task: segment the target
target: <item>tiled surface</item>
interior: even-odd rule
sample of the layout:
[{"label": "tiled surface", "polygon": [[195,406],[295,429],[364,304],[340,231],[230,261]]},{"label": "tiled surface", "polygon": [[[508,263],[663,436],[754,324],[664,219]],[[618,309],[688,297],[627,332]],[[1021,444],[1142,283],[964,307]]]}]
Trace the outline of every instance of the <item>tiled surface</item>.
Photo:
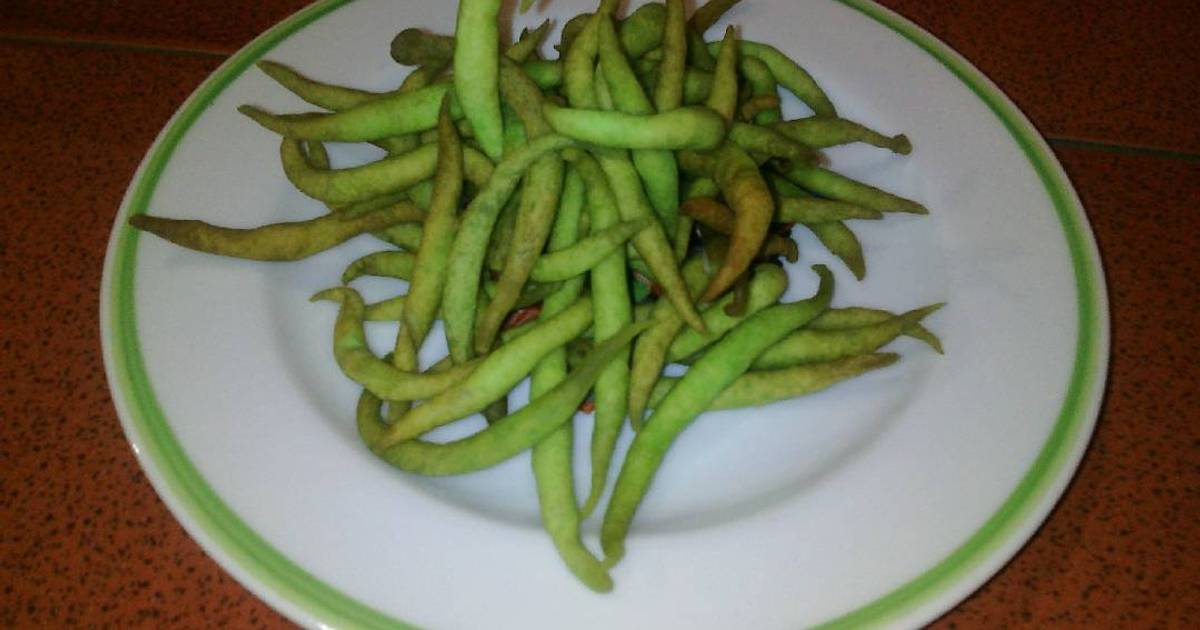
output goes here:
[{"label": "tiled surface", "polygon": [[1125,144],[1200,152],[1200,129],[1192,123],[1198,111],[1195,83],[1187,78],[1200,76],[1200,42],[1194,35],[1200,20],[1200,5],[1186,0],[1159,0],[1134,7],[1102,0],[1049,0],[1033,2],[882,0],[883,4],[905,16],[955,48],[991,78],[1022,108],[1044,134]]},{"label": "tiled surface", "polygon": [[0,172],[0,392],[0,628],[109,626],[114,627],[246,627],[280,619],[208,559],[167,512],[144,477],[123,435],[106,386],[96,319],[100,278],[108,233],[125,188],[146,149],[172,112],[218,63],[214,60],[137,52],[0,44],[0,153],[6,161]]},{"label": "tiled surface", "polygon": [[[1193,34],[1200,21],[1200,6],[1188,0],[1159,0],[1146,6],[1127,7],[1104,0],[1043,0],[1036,2],[885,0],[881,3],[901,13],[956,48],[980,68],[1017,102],[1045,135],[1058,136],[1200,152],[1200,127],[1192,123],[1198,110],[1194,78],[1200,75],[1200,41]],[[273,24],[308,4],[300,0],[233,0],[217,4],[195,0],[165,3],[148,0],[74,0],[49,3],[39,0],[8,0],[0,4],[0,32],[230,53]]]},{"label": "tiled surface", "polygon": [[153,0],[79,0],[55,2],[40,0],[6,0],[0,7],[0,32],[36,36],[134,44],[138,45],[231,53],[261,32],[308,4],[302,0],[235,0],[219,3],[191,0],[176,2],[161,2]]},{"label": "tiled surface", "polygon": [[941,628],[1008,627],[1183,628],[1200,626],[1200,563],[1194,548],[1200,537],[1200,372],[1195,363],[1200,341],[1191,331],[1200,321],[1196,309],[1200,216],[1191,209],[1200,194],[1200,162],[1060,148],[1057,152],[1083,200],[1104,257],[1111,304],[1112,353],[1106,398],[1094,439],[1069,490],[1040,532],[998,576],[937,625]]},{"label": "tiled surface", "polygon": [[[216,567],[186,535],[156,498],[123,438],[105,385],[95,318],[101,264],[113,215],[138,161],[171,112],[220,60],[167,53],[0,42],[0,192],[0,502],[0,627],[288,627],[287,623]],[[1200,538],[1200,423],[1196,294],[1200,158],[1055,145],[1089,212],[1105,260],[1112,304],[1113,352],[1107,397],[1094,442],[1062,503],[1026,548],[978,593],[940,620],[936,627],[1200,627],[1200,563],[1193,549]],[[1102,11],[1101,2],[1069,3],[1078,10],[1067,13],[1054,2],[988,5],[990,19],[970,3],[888,2],[952,43],[995,78],[1051,135],[1086,136],[1110,145],[1163,145],[1200,153],[1186,110],[1181,68],[1132,54],[1145,47],[1175,50],[1182,44],[1171,31],[1197,22],[1190,6],[1144,5],[1136,11]],[[236,3],[194,12],[166,3],[66,4],[57,9],[10,2],[0,8],[0,32],[123,42],[207,50],[233,48],[294,7],[268,1],[242,11]],[[1079,34],[1068,55],[1035,32],[1055,27]],[[133,17],[152,11],[164,18],[157,22]],[[1090,68],[1074,80],[1065,66]],[[1031,64],[1044,55],[1058,64]]]}]

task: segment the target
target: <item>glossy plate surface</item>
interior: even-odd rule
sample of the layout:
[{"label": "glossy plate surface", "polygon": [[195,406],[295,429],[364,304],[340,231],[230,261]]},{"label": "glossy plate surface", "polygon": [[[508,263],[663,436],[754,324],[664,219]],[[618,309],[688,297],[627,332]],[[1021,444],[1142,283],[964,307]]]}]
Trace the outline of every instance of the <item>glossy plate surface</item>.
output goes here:
[{"label": "glossy plate surface", "polygon": [[[861,146],[829,151],[835,170],[925,203],[933,213],[852,224],[865,246],[869,274],[860,284],[809,235],[798,234],[803,259],[792,270],[788,298],[806,297],[816,285],[808,265],[827,262],[839,278],[834,305],[875,305],[899,311],[943,300],[950,304],[927,321],[948,349],[943,357],[908,339],[891,344],[904,358],[899,364],[809,397],[752,410],[708,414],[682,434],[638,516],[611,595],[592,595],[565,571],[540,528],[527,454],[479,475],[432,481],[401,475],[368,455],[353,433],[356,387],[339,373],[328,348],[335,308],[307,302],[311,293],[336,283],[345,263],[378,247],[368,236],[300,263],[262,264],[202,256],[125,228],[127,215],[143,212],[242,226],[317,216],[322,207],[291,189],[278,166],[278,139],[234,111],[243,102],[282,112],[310,109],[252,67],[262,57],[286,63],[315,78],[371,89],[393,88],[405,74],[386,54],[391,36],[409,25],[452,31],[454,2],[330,1],[315,4],[266,33],[224,64],[171,119],[134,178],[113,231],[104,276],[101,323],[108,377],[126,432],[157,492],[198,542],[247,587],[301,624],[346,627],[797,627],[825,623],[918,625],[954,605],[995,572],[1032,534],[1060,495],[1086,446],[1098,411],[1108,354],[1108,313],[1099,258],[1083,211],[1062,169],[1032,126],[995,86],[949,48],[888,10],[863,1],[747,2],[730,14],[745,38],[772,43],[805,65],[828,92],[842,115],[886,132],[906,132],[916,148],[908,158]],[[332,146],[334,161],[346,165],[372,157],[358,147]],[[590,8],[590,3],[554,1],[546,11],[561,18]],[[385,298],[401,285],[363,285],[368,298]],[[372,328],[372,342],[382,351],[391,330]],[[598,514],[586,523],[586,537],[594,543]],[[533,14],[515,17],[518,28],[541,20]],[[580,415],[577,434],[587,435],[590,419]],[[789,118],[804,111],[789,100]]]}]

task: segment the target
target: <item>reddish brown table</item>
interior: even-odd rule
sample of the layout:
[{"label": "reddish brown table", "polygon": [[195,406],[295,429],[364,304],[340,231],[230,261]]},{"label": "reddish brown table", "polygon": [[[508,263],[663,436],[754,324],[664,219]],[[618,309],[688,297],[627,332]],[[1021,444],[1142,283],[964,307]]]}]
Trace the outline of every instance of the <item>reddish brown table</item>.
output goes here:
[{"label": "reddish brown table", "polygon": [[[108,232],[127,182],[155,135],[190,91],[234,49],[304,4],[295,0],[199,2],[9,0],[0,6],[0,338],[0,624],[6,627],[133,627],[288,626],[287,622],[237,584],[198,548],[157,499],[124,439],[105,383],[96,320],[100,275]],[[1016,101],[1051,142],[1085,204],[1103,255],[1112,305],[1112,359],[1107,395],[1094,440],[1062,502],[1028,545],[989,584],[934,624],[941,627],[1200,627],[1200,398],[1198,325],[1200,133],[1195,85],[1200,73],[1200,7],[1182,0],[1145,3],[1132,10],[1099,0],[989,3],[884,2],[961,51]]]}]

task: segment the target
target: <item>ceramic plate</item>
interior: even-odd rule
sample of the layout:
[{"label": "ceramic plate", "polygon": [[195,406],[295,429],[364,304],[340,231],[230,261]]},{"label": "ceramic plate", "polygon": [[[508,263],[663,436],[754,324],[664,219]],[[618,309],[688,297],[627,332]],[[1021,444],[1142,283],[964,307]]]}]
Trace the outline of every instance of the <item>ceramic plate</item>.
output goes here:
[{"label": "ceramic plate", "polygon": [[[382,90],[396,85],[406,72],[386,54],[393,33],[410,25],[451,32],[454,2],[320,1],[267,32],[231,58],[195,92],[165,128],[135,176],[113,230],[104,274],[101,322],[109,381],[124,428],[152,484],[193,537],[238,580],[293,620],[314,627],[714,627],[791,628],[815,624],[916,626],[951,608],[1000,568],[1032,534],[1061,494],[1086,446],[1099,408],[1108,350],[1106,297],[1098,255],[1082,208],[1059,164],[1033,127],[999,90],[959,55],[899,16],[864,0],[744,2],[728,16],[747,38],[772,43],[807,66],[847,118],[911,137],[916,150],[906,158],[863,146],[828,151],[835,169],[927,204],[933,214],[855,223],[867,255],[869,277],[859,284],[810,237],[797,233],[803,260],[791,270],[790,298],[807,296],[816,284],[808,265],[828,262],[839,279],[834,305],[866,305],[902,310],[944,300],[949,305],[925,322],[945,341],[944,357],[906,338],[889,346],[904,358],[896,365],[808,397],[752,410],[707,414],[679,438],[638,515],[611,595],[593,595],[567,574],[540,528],[527,454],[481,474],[431,481],[400,474],[375,459],[358,443],[352,423],[357,388],[340,374],[329,351],[334,306],[307,302],[313,292],[337,283],[343,264],[377,247],[369,236],[296,264],[261,264],[199,255],[126,228],[126,217],[142,212],[242,226],[317,216],[322,207],[291,189],[278,166],[278,139],[234,111],[243,102],[282,112],[310,109],[253,68],[259,58],[285,62],[318,79]],[[332,146],[334,161],[347,165],[373,156],[359,147]],[[590,3],[554,1],[544,10],[560,18],[587,9]],[[386,296],[400,287],[383,283],[362,286],[370,299]],[[370,340],[382,351],[390,331],[375,326]],[[585,537],[594,544],[598,515],[586,522]],[[542,19],[532,14],[515,18],[518,28]],[[789,117],[804,113],[795,101],[786,101]],[[590,418],[578,417],[579,435],[587,435]]]}]

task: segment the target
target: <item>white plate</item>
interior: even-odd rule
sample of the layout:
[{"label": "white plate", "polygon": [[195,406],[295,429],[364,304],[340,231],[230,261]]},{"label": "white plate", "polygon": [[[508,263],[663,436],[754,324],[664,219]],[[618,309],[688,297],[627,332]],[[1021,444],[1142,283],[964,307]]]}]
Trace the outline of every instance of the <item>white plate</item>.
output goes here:
[{"label": "white plate", "polygon": [[[300,263],[258,264],[194,254],[124,227],[129,214],[143,211],[242,226],[317,215],[320,206],[290,189],[278,166],[277,139],[234,111],[248,101],[279,111],[307,109],[251,66],[262,57],[286,62],[317,78],[379,90],[396,84],[405,72],[386,55],[390,37],[406,25],[452,31],[454,3],[329,0],[305,9],[249,44],[203,84],[168,124],[138,171],[114,226],[104,273],[101,323],[108,374],[119,416],[147,474],[171,510],[203,547],[246,586],[294,620],[310,626],[551,627],[795,627],[824,623],[917,625],[947,610],[986,580],[1026,541],[1059,497],[1088,442],[1101,396],[1108,350],[1106,297],[1098,256],[1083,210],[1058,163],[1031,125],[987,79],[946,46],[890,11],[861,0],[745,3],[730,14],[747,38],[770,42],[804,63],[847,117],[912,138],[916,152],[906,159],[861,146],[830,151],[837,169],[925,203],[934,213],[855,224],[867,250],[869,277],[859,284],[818,245],[802,238],[803,265],[828,261],[839,276],[836,305],[866,304],[902,310],[939,300],[950,304],[927,321],[948,348],[944,357],[906,339],[892,345],[905,358],[898,365],[798,401],[704,417],[680,437],[636,520],[612,595],[595,595],[582,587],[563,569],[539,525],[527,456],[467,478],[430,481],[402,475],[373,459],[355,438],[352,417],[357,388],[339,374],[328,349],[334,307],[306,301],[313,292],[336,282],[343,264],[375,246],[368,237]],[[806,295],[815,282],[800,265],[790,295]],[[569,16],[592,3],[554,1],[548,11]],[[365,159],[367,154],[335,146],[335,159]],[[595,516],[586,532],[594,543]]]}]

